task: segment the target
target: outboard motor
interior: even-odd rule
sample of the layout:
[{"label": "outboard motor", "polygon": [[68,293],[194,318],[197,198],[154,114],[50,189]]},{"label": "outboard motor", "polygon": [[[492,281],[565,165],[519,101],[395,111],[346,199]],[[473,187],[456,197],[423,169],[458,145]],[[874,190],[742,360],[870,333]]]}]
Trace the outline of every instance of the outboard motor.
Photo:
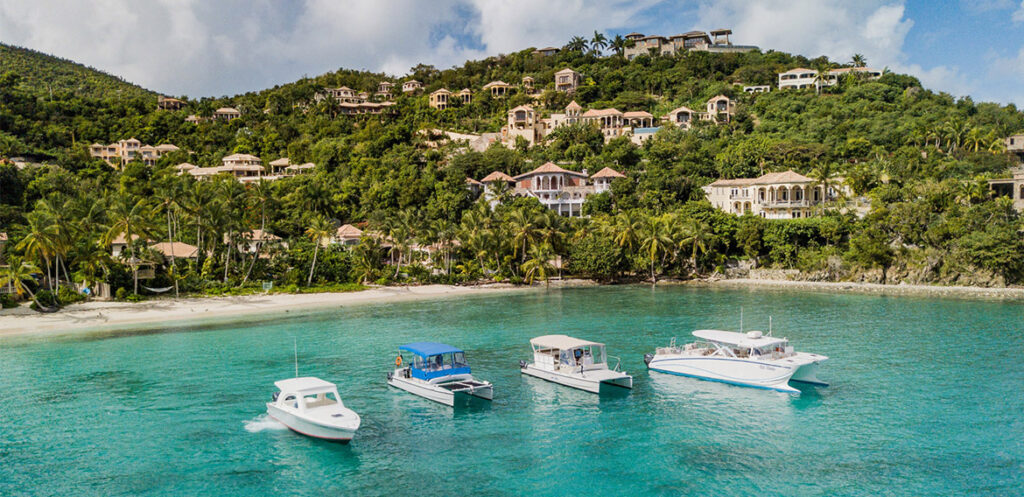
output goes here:
[{"label": "outboard motor", "polygon": [[272,396],[272,402],[276,402],[277,401],[280,394],[280,392],[274,392]]},{"label": "outboard motor", "polygon": [[645,364],[649,366],[650,362],[653,360],[654,356],[653,354],[647,353],[645,354],[644,355],[644,360]]},{"label": "outboard motor", "polygon": [[393,379],[393,372],[387,372],[386,377],[387,375],[387,380],[390,381]]},{"label": "outboard motor", "polygon": [[524,360],[519,360],[519,363],[520,369],[525,369],[527,366],[527,362]]}]

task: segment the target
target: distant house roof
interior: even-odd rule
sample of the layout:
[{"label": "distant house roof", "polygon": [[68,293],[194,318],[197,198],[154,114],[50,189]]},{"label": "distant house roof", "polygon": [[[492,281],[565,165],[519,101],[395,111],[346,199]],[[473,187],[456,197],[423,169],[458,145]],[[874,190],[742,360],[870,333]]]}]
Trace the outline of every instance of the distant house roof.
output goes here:
[{"label": "distant house roof", "polygon": [[714,102],[716,102],[720,100],[730,100],[728,96],[722,95],[718,95],[708,100],[709,103]]},{"label": "distant house roof", "polygon": [[547,162],[541,166],[529,172],[516,176],[514,180],[517,180],[538,174],[549,174],[553,173],[558,174],[566,174],[573,175],[585,178],[588,176],[587,175],[579,172],[571,171],[565,169],[551,162]]},{"label": "distant house roof", "polygon": [[452,94],[450,93],[452,92],[445,88],[441,88],[431,92],[431,95],[444,94]]},{"label": "distant house roof", "polygon": [[627,176],[614,170],[609,167],[605,167],[598,172],[591,176],[591,178],[622,178]]},{"label": "distant house roof", "polygon": [[180,164],[179,164],[174,168],[180,171],[192,170],[197,168],[198,167],[190,163],[185,162]]},{"label": "distant house roof", "polygon": [[523,110],[533,112],[534,110],[531,106],[527,105],[524,104],[516,107],[510,110],[509,112],[514,112],[518,110]]},{"label": "distant house roof", "polygon": [[274,166],[286,166],[290,165],[290,161],[288,157],[283,157],[281,158],[280,158],[270,162],[269,165]]},{"label": "distant house roof", "polygon": [[285,170],[303,170],[312,169],[316,167],[314,163],[305,163],[301,164],[297,164],[289,165]]},{"label": "distant house roof", "polygon": [[174,257],[193,258],[198,256],[199,250],[197,247],[186,243],[175,241],[177,242],[161,242],[150,246],[150,248],[162,254],[167,257]]},{"label": "distant house roof", "polygon": [[484,90],[494,87],[505,87],[512,86],[500,80],[496,81],[493,81],[486,84],[483,87]]},{"label": "distant house roof", "polygon": [[812,72],[817,73],[817,71],[812,69],[798,67],[798,68],[791,69],[785,72],[779,74],[788,74],[795,73]]},{"label": "distant house roof", "polygon": [[534,50],[538,52],[556,51],[560,51],[560,49],[556,47],[552,47],[548,46],[550,47],[545,47]]},{"label": "distant house roof", "polygon": [[8,236],[6,232],[0,232],[0,241],[6,241],[8,240]]},{"label": "distant house roof", "polygon": [[571,103],[566,106],[566,110],[573,109],[578,109],[582,110],[582,108],[574,99]]},{"label": "distant house roof", "polygon": [[172,144],[160,144],[155,147],[154,146],[155,150],[162,152],[167,152],[180,150],[180,148]]},{"label": "distant house roof", "polygon": [[688,38],[705,37],[709,36],[705,32],[701,31],[689,31],[691,32],[684,33],[681,37]]},{"label": "distant house roof", "polygon": [[616,109],[591,109],[582,114],[582,117],[597,117],[617,115],[622,115],[622,113]]},{"label": "distant house roof", "polygon": [[635,32],[633,32],[626,35],[625,36],[626,38],[635,37],[641,37],[645,36],[641,33]]},{"label": "distant house roof", "polygon": [[720,179],[715,181],[708,185],[709,186],[719,187],[734,186],[747,186],[752,184],[757,180],[753,178],[740,178],[738,179]]},{"label": "distant house roof", "polygon": [[571,68],[568,67],[563,69],[556,72],[555,75],[563,74],[576,73],[576,71]]},{"label": "distant house roof", "polygon": [[669,115],[676,114],[682,112],[694,113],[695,112],[691,109],[685,106],[682,106],[678,108],[673,110],[668,113]]},{"label": "distant house roof", "polygon": [[336,232],[335,237],[339,239],[357,239],[361,237],[363,233],[363,231],[350,224],[345,224],[338,228]]},{"label": "distant house roof", "polygon": [[653,115],[645,111],[629,111],[622,114],[624,118],[653,118]]},{"label": "distant house roof", "polygon": [[809,183],[815,181],[810,178],[790,170],[784,172],[768,173],[761,176],[755,180],[755,184],[784,183]]},{"label": "distant house roof", "polygon": [[514,178],[502,172],[494,171],[479,181],[482,183],[486,183],[498,181],[505,181],[510,182],[515,181]]},{"label": "distant house roof", "polygon": [[228,107],[221,107],[223,108],[219,108],[214,112],[219,113],[240,113],[240,111],[234,108]]},{"label": "distant house roof", "polygon": [[247,154],[235,153],[237,154],[232,154],[223,158],[222,161],[239,161],[246,160],[251,161],[255,160],[256,161],[261,161],[260,158],[253,155]]},{"label": "distant house roof", "polygon": [[481,182],[469,177],[468,176],[465,180],[467,184],[472,185],[482,185],[482,182]]},{"label": "distant house roof", "polygon": [[274,241],[281,240],[281,238],[273,234],[260,229],[254,229],[242,235],[247,239],[254,241]]},{"label": "distant house roof", "polygon": [[711,36],[712,35],[723,35],[732,34],[732,33],[731,29],[717,29],[710,31]]}]

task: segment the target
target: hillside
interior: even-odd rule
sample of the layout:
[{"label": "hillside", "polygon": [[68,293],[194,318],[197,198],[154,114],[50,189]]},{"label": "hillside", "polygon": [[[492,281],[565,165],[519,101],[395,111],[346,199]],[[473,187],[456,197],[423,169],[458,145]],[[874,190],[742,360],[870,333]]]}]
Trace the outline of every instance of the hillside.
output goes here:
[{"label": "hillside", "polygon": [[[419,65],[394,84],[414,79],[423,83],[422,91],[408,96],[397,90],[393,105],[380,114],[346,115],[344,103],[316,96],[342,86],[373,95],[384,75],[345,69],[269,89],[221,99],[200,99],[179,110],[157,110],[151,95],[120,99],[58,94],[51,100],[26,87],[0,88],[0,157],[34,155],[60,167],[21,169],[0,165],[0,227],[8,231],[15,254],[42,255],[21,240],[46,239],[54,223],[84,221],[59,244],[71,273],[90,274],[125,288],[123,265],[96,263],[96,246],[130,215],[143,217],[149,239],[186,240],[212,255],[190,263],[180,282],[188,291],[219,291],[270,279],[282,286],[360,281],[467,282],[485,278],[521,281],[552,274],[548,261],[559,255],[568,273],[602,279],[685,278],[723,269],[728,262],[744,258],[762,267],[799,270],[808,277],[825,280],[996,285],[1024,283],[1024,225],[1011,200],[990,196],[987,180],[1005,174],[1014,161],[1003,149],[1003,138],[1024,130],[1024,115],[1015,108],[932,92],[912,76],[880,72],[877,78],[846,76],[825,88],[744,93],[743,85],[775,85],[778,73],[797,68],[849,68],[852,63],[776,52],[722,53],[692,52],[628,59],[567,46],[556,55],[539,56],[529,49],[444,70]],[[586,111],[649,113],[656,119],[682,107],[700,111],[716,95],[726,95],[736,107],[726,120],[706,115],[686,126],[663,125],[641,144],[583,122],[556,126],[532,145],[516,139],[478,151],[438,143],[425,129],[481,134],[500,132],[511,109],[528,103],[539,118],[556,119],[573,100]],[[769,172],[803,178],[812,186],[842,185],[842,195],[786,219],[731,214],[711,203],[702,187],[722,178],[755,178]],[[575,172],[617,171],[608,191],[591,191],[573,218],[557,216],[536,195],[497,191],[502,204],[493,210],[467,183],[497,171],[516,177],[549,161]],[[287,156],[291,164],[314,163],[312,172],[261,183],[241,183],[225,173],[203,181],[174,169],[181,162],[209,169],[233,153],[256,155],[269,175],[271,162]],[[134,138],[147,145],[173,144],[179,147],[148,166],[135,160],[118,169],[89,154],[89,145]],[[382,247],[369,240],[357,250],[320,250],[310,239],[347,223],[387,234],[394,242]],[[290,242],[269,259],[242,256],[224,240],[260,228]],[[428,93],[439,88],[472,90],[472,101],[440,110],[428,106]],[[573,94],[554,90],[554,73],[569,66],[582,75]],[[492,97],[483,87],[496,79],[512,84],[507,96]],[[239,109],[241,116],[232,120],[210,118],[221,106]],[[168,286],[171,273],[163,268],[152,286]],[[529,95],[519,82],[531,77],[538,92]],[[413,250],[433,243],[440,251]]]},{"label": "hillside", "polygon": [[0,74],[10,71],[20,76],[20,82],[26,87],[45,93],[70,93],[81,97],[98,98],[126,96],[152,97],[156,94],[137,85],[127,82],[120,78],[75,62],[32,50],[0,43]]}]

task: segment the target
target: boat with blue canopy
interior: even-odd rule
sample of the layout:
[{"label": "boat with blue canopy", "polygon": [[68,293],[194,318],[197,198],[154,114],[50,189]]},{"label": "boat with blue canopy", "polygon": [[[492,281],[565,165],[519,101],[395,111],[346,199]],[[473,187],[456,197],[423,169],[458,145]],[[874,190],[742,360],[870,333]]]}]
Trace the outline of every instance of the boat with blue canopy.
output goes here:
[{"label": "boat with blue canopy", "polygon": [[450,406],[474,399],[493,400],[493,387],[490,382],[474,379],[464,351],[450,345],[434,342],[416,342],[400,346],[395,362],[395,369],[387,375],[389,385],[419,396]]}]

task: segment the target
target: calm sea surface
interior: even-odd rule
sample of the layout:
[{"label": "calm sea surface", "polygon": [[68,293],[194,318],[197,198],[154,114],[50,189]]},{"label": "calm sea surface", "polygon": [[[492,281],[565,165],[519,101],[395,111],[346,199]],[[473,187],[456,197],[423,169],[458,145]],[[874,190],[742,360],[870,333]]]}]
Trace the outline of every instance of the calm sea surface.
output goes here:
[{"label": "calm sea surface", "polygon": [[[1016,303],[684,288],[610,287],[543,291],[357,307],[268,321],[259,325],[164,329],[146,333],[0,339],[0,495],[311,495],[431,496],[436,495],[1024,495],[1024,306]],[[742,307],[746,329],[767,327],[772,314],[775,335],[788,337],[798,349],[830,356],[819,374],[831,387],[805,387],[798,396],[646,372],[642,355],[697,328],[738,329]],[[495,384],[495,401],[488,407],[457,411],[388,387],[384,380],[399,344],[423,340],[446,341],[466,349],[475,374]],[[635,379],[634,391],[604,398],[520,375],[516,362],[529,356],[528,339],[547,333],[563,333],[605,342]],[[338,383],[344,402],[362,416],[364,423],[349,446],[310,440],[282,428],[264,415],[275,381],[293,375],[293,337],[298,339],[299,372]]]}]

